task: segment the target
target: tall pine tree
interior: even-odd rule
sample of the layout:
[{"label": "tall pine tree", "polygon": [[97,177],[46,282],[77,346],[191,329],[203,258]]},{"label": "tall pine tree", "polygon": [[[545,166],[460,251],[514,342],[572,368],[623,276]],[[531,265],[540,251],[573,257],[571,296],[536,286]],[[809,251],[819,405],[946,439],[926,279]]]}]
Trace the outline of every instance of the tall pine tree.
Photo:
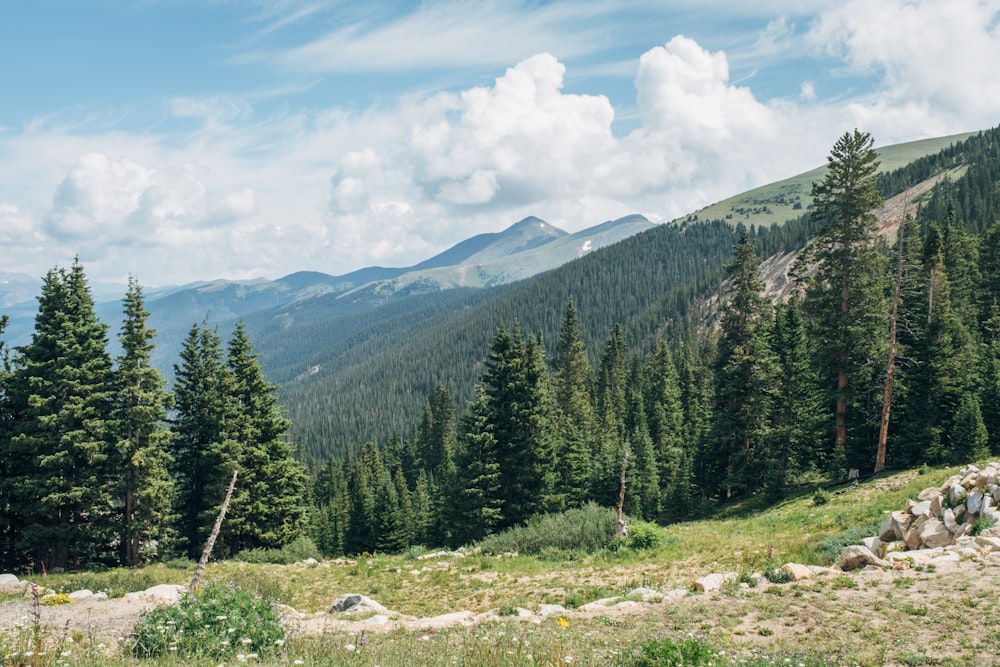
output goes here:
[{"label": "tall pine tree", "polygon": [[130,278],[124,302],[125,319],[119,337],[123,352],[118,359],[114,378],[116,393],[114,404],[117,442],[115,497],[121,509],[117,530],[121,563],[126,566],[136,566],[145,558],[161,555],[163,551],[152,548],[169,540],[174,490],[169,468],[171,461],[167,448],[171,435],[166,427],[167,411],[173,404],[172,395],[165,390],[166,381],[150,361],[155,332],[147,327],[148,313],[145,309],[142,289],[134,278]]}]

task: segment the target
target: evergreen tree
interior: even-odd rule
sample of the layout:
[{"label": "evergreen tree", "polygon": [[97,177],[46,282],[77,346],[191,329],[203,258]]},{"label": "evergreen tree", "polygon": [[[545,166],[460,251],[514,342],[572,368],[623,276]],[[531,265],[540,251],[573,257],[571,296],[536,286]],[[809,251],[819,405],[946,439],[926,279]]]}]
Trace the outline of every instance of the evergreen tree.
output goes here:
[{"label": "evergreen tree", "polygon": [[989,456],[988,441],[989,436],[982,417],[979,400],[975,395],[965,394],[961,398],[950,427],[950,431],[948,435],[949,444],[947,460],[953,465],[959,465],[981,460]]},{"label": "evergreen tree", "polygon": [[11,567],[17,562],[14,545],[20,531],[19,521],[13,512],[10,505],[9,489],[5,481],[13,474],[8,441],[12,430],[12,416],[9,391],[10,375],[10,362],[7,348],[3,339],[3,334],[9,322],[8,317],[4,315],[0,317],[0,555],[0,568]]},{"label": "evergreen tree", "polygon": [[303,527],[306,504],[306,478],[303,466],[296,460],[292,446],[285,438],[289,425],[277,401],[277,387],[268,382],[258,361],[258,355],[252,353],[251,344],[244,324],[241,320],[236,326],[228,348],[228,373],[232,380],[230,402],[232,416],[226,425],[226,437],[238,443],[239,482],[230,507],[223,533],[232,553],[249,548],[279,548],[295,539]]},{"label": "evergreen tree", "polygon": [[545,413],[551,407],[545,386],[544,367],[539,358],[540,346],[534,342],[524,343],[516,326],[512,332],[501,327],[491,345],[483,380],[486,391],[489,429],[496,442],[500,469],[500,493],[504,503],[501,527],[519,524],[541,509],[546,487],[546,474],[551,452],[550,415]]},{"label": "evergreen tree", "polygon": [[626,363],[626,347],[624,333],[620,325],[616,324],[605,343],[598,370],[598,376],[595,390],[597,416],[599,432],[593,451],[591,495],[598,503],[609,506],[617,504],[620,484],[620,472],[626,448],[625,416],[626,410],[626,389],[628,370]]},{"label": "evergreen tree", "polygon": [[594,448],[595,421],[592,399],[593,374],[580,331],[574,302],[569,300],[559,335],[554,362],[554,392],[557,409],[555,418],[559,437],[560,449],[556,457],[556,466],[561,508],[580,506],[588,497],[592,473],[591,454]]},{"label": "evergreen tree", "polygon": [[232,472],[239,469],[240,453],[239,442],[230,437],[229,423],[233,415],[233,378],[223,359],[222,342],[216,330],[196,325],[191,328],[180,353],[181,364],[174,366],[175,380],[174,389],[176,413],[173,419],[174,436],[169,450],[174,462],[173,469],[177,491],[177,530],[180,550],[191,558],[198,558],[225,495]]},{"label": "evergreen tree", "polygon": [[767,468],[768,448],[776,392],[776,362],[770,343],[771,308],[763,293],[764,286],[759,274],[759,263],[748,235],[743,229],[735,249],[733,261],[727,268],[728,284],[722,310],[716,374],[716,434],[711,457],[714,461],[714,489],[725,498],[734,493],[752,492],[758,488]]},{"label": "evergreen tree", "polygon": [[495,530],[503,520],[503,500],[501,482],[500,452],[490,419],[489,397],[484,387],[479,387],[478,397],[461,420],[461,442],[457,459],[460,482],[456,486],[460,489],[454,504],[456,511],[452,517],[452,528],[450,535],[453,546],[481,539]]},{"label": "evergreen tree", "polygon": [[167,411],[173,404],[172,395],[165,390],[166,382],[160,373],[150,362],[155,332],[147,327],[148,313],[145,309],[142,289],[135,279],[130,278],[124,302],[125,317],[119,338],[123,352],[117,361],[115,376],[116,397],[114,406],[117,431],[117,480],[115,495],[121,507],[120,524],[117,530],[121,564],[131,567],[138,565],[156,544],[162,545],[170,536],[174,490],[170,474],[170,457],[166,449],[172,435],[166,427]]},{"label": "evergreen tree", "polygon": [[648,426],[644,404],[643,366],[640,358],[637,354],[632,360],[627,389],[625,425],[627,436],[626,447],[629,454],[628,470],[626,474],[626,496],[625,511],[632,516],[652,521],[658,517],[660,506],[660,483],[658,473],[658,464]]},{"label": "evergreen tree", "polygon": [[769,459],[768,472],[765,476],[765,485],[772,498],[779,497],[792,477],[799,474],[819,471],[829,467],[829,462],[823,459],[824,452],[821,446],[823,425],[822,412],[822,401],[815,369],[810,362],[807,333],[798,301],[794,300],[776,310],[773,347],[777,357],[777,386],[781,388],[775,398],[772,432],[774,445]]},{"label": "evergreen tree", "polygon": [[19,349],[9,387],[10,434],[5,455],[7,471],[0,496],[8,499],[10,512],[18,523],[19,537],[15,550],[28,554],[33,567],[64,568],[110,557],[110,552],[114,430],[112,424],[112,369],[107,347],[107,328],[94,313],[94,303],[82,266],[76,260],[70,270],[51,270],[44,279],[31,343]]},{"label": "evergreen tree", "polygon": [[877,223],[872,211],[881,204],[881,196],[875,186],[879,163],[871,135],[854,130],[843,135],[835,144],[828,159],[828,169],[822,182],[813,184],[814,219],[823,224],[805,261],[815,262],[816,270],[807,289],[805,306],[811,317],[823,373],[835,378],[832,394],[834,421],[833,453],[836,460],[845,462],[851,467],[868,467],[869,459],[874,460],[874,433],[877,426],[871,413],[874,396],[881,397],[869,359],[885,357],[880,351],[885,300],[882,286],[884,261],[876,246]]}]

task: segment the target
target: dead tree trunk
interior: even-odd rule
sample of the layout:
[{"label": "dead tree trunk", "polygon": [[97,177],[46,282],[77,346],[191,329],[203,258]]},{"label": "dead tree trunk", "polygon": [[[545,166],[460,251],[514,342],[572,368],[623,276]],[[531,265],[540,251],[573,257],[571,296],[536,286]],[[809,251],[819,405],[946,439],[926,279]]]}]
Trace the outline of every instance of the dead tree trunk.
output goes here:
[{"label": "dead tree trunk", "polygon": [[616,511],[617,533],[617,537],[628,537],[628,529],[627,524],[623,517],[623,508],[625,499],[626,475],[628,452],[624,453],[621,472],[620,491],[619,499]]},{"label": "dead tree trunk", "polygon": [[238,470],[234,470],[227,492],[216,520],[210,535],[206,543],[199,562],[188,589],[192,591],[196,589],[202,574],[206,567],[215,542],[218,536],[234,490],[237,478]]},{"label": "dead tree trunk", "polygon": [[898,314],[904,263],[904,242],[905,208],[904,209],[904,219],[899,228],[897,246],[898,261],[890,321],[889,344],[887,368],[884,391],[882,413],[874,474],[882,472],[885,467],[887,436],[890,414],[893,387],[896,352]]}]

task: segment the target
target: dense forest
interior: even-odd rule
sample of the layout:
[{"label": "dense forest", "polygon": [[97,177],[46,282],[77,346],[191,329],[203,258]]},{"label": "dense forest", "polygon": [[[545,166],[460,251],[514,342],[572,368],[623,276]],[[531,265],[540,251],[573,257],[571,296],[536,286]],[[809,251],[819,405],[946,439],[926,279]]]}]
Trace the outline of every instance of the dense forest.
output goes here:
[{"label": "dense forest", "polygon": [[[744,229],[719,220],[660,227],[521,284],[490,291],[421,297],[395,306],[398,346],[355,367],[340,381],[358,383],[348,407],[337,403],[343,395],[310,381],[289,382],[282,394],[292,430],[241,322],[224,350],[217,330],[195,324],[183,344],[172,393],[149,361],[153,340],[139,285],[131,282],[124,303],[120,358],[109,358],[106,328],[96,317],[83,269],[53,270],[45,278],[31,344],[3,354],[0,390],[0,566],[63,567],[197,555],[233,470],[240,479],[218,547],[223,556],[284,546],[304,533],[327,555],[471,542],[542,513],[617,502],[625,474],[625,510],[631,518],[667,522],[693,517],[730,498],[761,493],[778,500],[794,486],[843,479],[852,467],[869,472],[930,462],[965,462],[1000,450],[1000,223],[997,219],[1000,129],[991,130],[893,173],[880,175],[871,136],[855,131],[836,142],[823,180],[813,184],[813,206],[801,218],[771,229]],[[922,198],[891,237],[880,236],[874,213],[885,198],[941,172],[952,174]],[[798,250],[790,299],[774,304],[766,297],[759,258]],[[398,396],[423,404],[422,416],[408,424]],[[348,345],[365,346],[364,320]],[[373,378],[387,379],[402,392],[388,393]]]}]

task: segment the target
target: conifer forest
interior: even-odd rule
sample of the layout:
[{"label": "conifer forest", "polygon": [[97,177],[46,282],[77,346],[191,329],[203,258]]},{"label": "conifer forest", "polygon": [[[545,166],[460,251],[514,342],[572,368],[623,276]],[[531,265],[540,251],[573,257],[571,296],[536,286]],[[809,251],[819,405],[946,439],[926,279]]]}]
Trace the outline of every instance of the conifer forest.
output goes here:
[{"label": "conifer forest", "polygon": [[[226,342],[208,324],[193,324],[174,367],[173,385],[149,361],[155,344],[140,284],[129,281],[114,359],[109,351],[109,328],[98,319],[82,264],[51,270],[44,278],[31,343],[0,352],[0,569],[70,569],[198,556],[235,470],[239,479],[215,552],[221,558],[310,538],[324,555],[403,551],[414,545],[460,547],[536,517],[593,503],[614,508],[624,485],[624,512],[630,519],[667,523],[703,515],[719,502],[759,494],[775,502],[794,489],[845,479],[852,468],[864,476],[925,463],[967,463],[1000,451],[1000,128],[989,130],[895,171],[881,174],[872,136],[856,129],[837,140],[803,217],[772,228],[748,228],[713,219],[663,225],[583,262],[490,293],[491,318],[467,318],[448,333],[456,343],[405,358],[378,373],[427,389],[407,424],[377,429],[381,404],[372,396],[368,421],[347,435],[329,436],[321,417],[340,397],[335,390],[307,396],[308,385],[280,388],[268,380],[247,326],[239,322]],[[877,213],[885,201],[934,176],[941,180],[905,208],[901,224],[880,227]],[[765,269],[769,258],[796,254],[780,297]],[[617,293],[621,274],[649,271],[648,289]],[[413,339],[435,329],[425,320]]]}]

